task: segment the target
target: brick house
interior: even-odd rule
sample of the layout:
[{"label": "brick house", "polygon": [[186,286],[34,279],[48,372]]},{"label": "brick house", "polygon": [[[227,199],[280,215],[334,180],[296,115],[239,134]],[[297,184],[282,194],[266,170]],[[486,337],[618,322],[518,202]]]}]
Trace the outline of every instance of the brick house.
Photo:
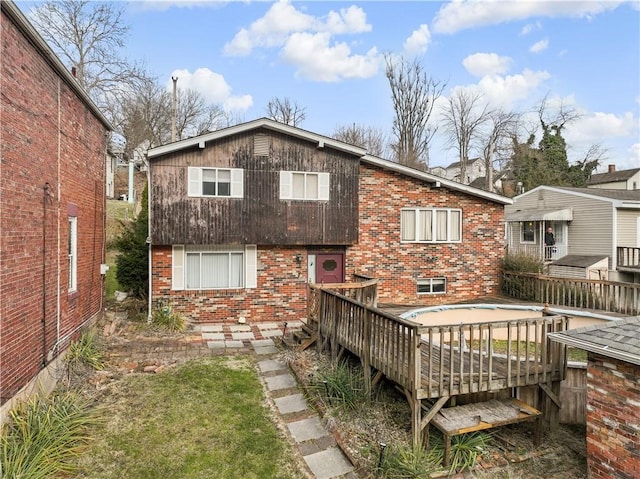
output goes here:
[{"label": "brick house", "polygon": [[102,310],[103,292],[106,146],[109,123],[12,1],[1,1],[0,104],[1,109],[0,136],[0,391],[2,420],[12,404],[12,400],[41,385],[45,390],[55,382],[55,367],[69,342],[78,336],[80,328],[97,318]]},{"label": "brick house", "polygon": [[588,471],[591,479],[623,479],[640,477],[640,317],[633,317],[601,325],[589,326],[560,333],[548,334],[552,339],[570,346],[586,350],[588,354],[587,375],[587,428],[586,432]]},{"label": "brick house", "polygon": [[497,293],[504,238],[503,207],[512,200],[369,155],[362,148],[266,119],[260,119],[148,150],[150,186],[151,304],[168,303],[192,320],[207,322],[231,322],[243,317],[249,321],[286,321],[303,319],[306,314],[306,283],[335,283],[367,277],[380,279],[379,296],[380,303],[432,305],[471,299]]}]

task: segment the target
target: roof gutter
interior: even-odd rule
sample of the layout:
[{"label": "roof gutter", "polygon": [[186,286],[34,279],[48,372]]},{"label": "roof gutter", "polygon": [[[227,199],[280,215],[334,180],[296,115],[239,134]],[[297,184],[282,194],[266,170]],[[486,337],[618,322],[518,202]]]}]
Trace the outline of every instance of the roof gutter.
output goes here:
[{"label": "roof gutter", "polygon": [[79,85],[77,81],[49,46],[46,42],[12,0],[1,0],[0,5],[1,9],[15,24],[31,42],[49,64],[60,76],[65,82],[77,95],[108,130],[113,131],[114,128],[109,121],[91,99],[84,89]]}]

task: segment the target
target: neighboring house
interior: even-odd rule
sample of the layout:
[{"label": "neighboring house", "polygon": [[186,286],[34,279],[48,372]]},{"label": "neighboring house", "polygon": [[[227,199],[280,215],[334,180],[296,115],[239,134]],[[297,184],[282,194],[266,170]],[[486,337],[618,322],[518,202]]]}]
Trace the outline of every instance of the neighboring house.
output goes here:
[{"label": "neighboring house", "polygon": [[0,359],[0,423],[4,419],[14,400],[41,386],[47,391],[61,375],[62,369],[55,369],[70,341],[78,336],[81,328],[100,316],[103,309],[105,189],[107,134],[111,126],[14,3],[4,0],[0,2],[2,46],[0,69],[0,108],[2,115],[0,126]]},{"label": "neighboring house", "polygon": [[[549,262],[553,262],[569,255],[579,257],[584,270],[579,277],[593,277],[587,270],[587,265],[598,265],[604,255],[608,258],[608,279],[615,281],[640,282],[640,191],[609,190],[601,189],[539,186],[514,198],[514,204],[505,206],[505,217],[507,224],[507,251],[526,253]],[[553,229],[556,244],[552,247],[544,248],[544,233],[549,226]],[[577,266],[576,261],[567,258],[573,267]]]},{"label": "neighboring house", "polygon": [[549,333],[549,338],[575,348],[586,350],[588,354],[587,377],[587,409],[586,430],[588,477],[594,479],[629,478],[640,476],[640,450],[639,446],[640,430],[640,317],[619,320],[602,325],[589,326],[560,333]]},{"label": "neighboring house", "polygon": [[640,190],[640,168],[616,171],[614,164],[608,166],[608,171],[605,173],[597,174],[593,174],[587,182],[587,186],[590,188],[615,189],[630,190]]},{"label": "neighboring house", "polygon": [[503,254],[504,220],[503,206],[512,200],[369,155],[361,148],[267,119],[260,119],[156,148],[148,151],[150,184],[151,304],[167,303],[194,321],[281,321],[298,320],[306,316],[307,282],[336,283],[367,277],[380,279],[379,302],[434,305],[498,293],[500,261]]},{"label": "neighboring house", "polygon": [[469,159],[466,166],[465,178],[461,178],[461,162],[456,162],[452,163],[446,167],[435,167],[430,170],[432,174],[468,185],[478,178],[486,176],[486,168],[484,159],[478,158],[474,159]]}]

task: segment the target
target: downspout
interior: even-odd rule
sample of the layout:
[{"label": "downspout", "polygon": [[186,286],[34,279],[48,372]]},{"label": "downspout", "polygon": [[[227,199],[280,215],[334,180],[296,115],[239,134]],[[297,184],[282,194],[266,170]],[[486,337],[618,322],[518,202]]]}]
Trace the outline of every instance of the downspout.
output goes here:
[{"label": "downspout", "polygon": [[61,319],[61,295],[60,291],[61,287],[61,218],[60,210],[61,198],[61,152],[62,130],[61,84],[60,78],[58,78],[58,133],[57,156],[57,244],[57,277],[56,300],[56,344],[55,349],[57,350],[60,341]]},{"label": "downspout", "polygon": [[48,182],[43,185],[43,194],[42,229],[42,305],[42,316],[41,320],[42,332],[42,361],[41,366],[45,368],[47,363],[46,359],[47,357],[46,344],[46,305],[47,301],[46,276],[46,256],[47,252],[46,243],[47,234],[46,223],[47,218],[46,213],[47,200],[50,186]]},{"label": "downspout", "polygon": [[152,253],[151,230],[151,192],[150,177],[151,179],[150,163],[147,158],[147,201],[148,215],[147,213],[148,221],[148,235],[147,239],[148,249],[148,285],[149,289],[148,294],[148,315],[147,319],[148,323],[152,322],[152,282]]}]

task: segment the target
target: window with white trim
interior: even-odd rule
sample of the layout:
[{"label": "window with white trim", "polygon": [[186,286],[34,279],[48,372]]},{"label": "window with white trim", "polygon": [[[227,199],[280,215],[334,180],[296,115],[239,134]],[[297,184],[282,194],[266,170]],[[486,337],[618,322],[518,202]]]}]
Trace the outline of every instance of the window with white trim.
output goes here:
[{"label": "window with white trim", "polygon": [[329,201],[330,181],[330,177],[329,173],[306,172],[280,171],[280,199],[293,200],[325,201]]},{"label": "window with white trim", "polygon": [[68,219],[68,291],[73,292],[77,291],[77,216],[69,216]]},{"label": "window with white trim", "polygon": [[199,290],[255,288],[257,281],[257,250],[255,245],[247,245],[243,247],[174,245],[172,252],[172,263],[173,267],[172,276],[172,290]]},{"label": "window with white trim", "polygon": [[401,210],[401,242],[449,243],[461,241],[462,225],[462,211],[458,209],[416,208],[405,208]]},{"label": "window with white trim", "polygon": [[433,278],[421,279],[417,280],[417,294],[431,294],[446,293],[446,278],[442,277]]},{"label": "window with white trim", "polygon": [[521,223],[521,243],[535,243],[537,222],[530,221],[526,221]]},{"label": "window with white trim", "polygon": [[220,197],[243,198],[243,170],[231,168],[212,168],[188,167],[188,196],[193,197]]}]

